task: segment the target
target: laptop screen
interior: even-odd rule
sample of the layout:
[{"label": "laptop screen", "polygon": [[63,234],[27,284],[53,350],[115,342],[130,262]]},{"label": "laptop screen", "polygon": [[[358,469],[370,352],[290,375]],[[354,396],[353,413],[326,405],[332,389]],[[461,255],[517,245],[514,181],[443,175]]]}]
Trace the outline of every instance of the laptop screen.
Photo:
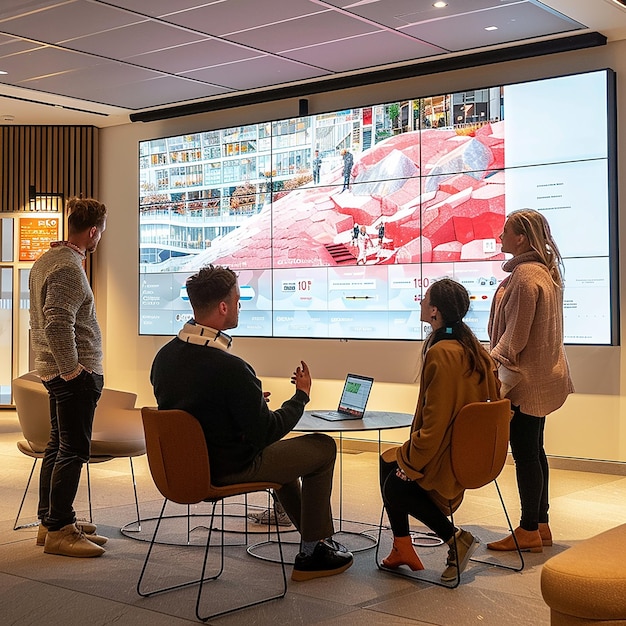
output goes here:
[{"label": "laptop screen", "polygon": [[344,386],[338,409],[339,412],[355,416],[362,416],[364,412],[370,393],[373,383],[373,378],[354,374],[348,374]]}]

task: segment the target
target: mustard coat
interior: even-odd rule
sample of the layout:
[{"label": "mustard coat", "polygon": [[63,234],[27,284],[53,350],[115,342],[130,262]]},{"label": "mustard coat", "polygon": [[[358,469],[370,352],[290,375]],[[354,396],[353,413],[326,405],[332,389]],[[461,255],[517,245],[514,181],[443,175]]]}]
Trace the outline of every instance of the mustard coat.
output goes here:
[{"label": "mustard coat", "polygon": [[496,365],[484,349],[481,355],[488,373],[483,381],[479,383],[479,372],[474,372],[468,376],[469,364],[462,345],[455,340],[442,340],[430,348],[425,355],[421,375],[418,401],[409,439],[403,445],[386,450],[381,457],[387,462],[396,461],[409,478],[416,481],[444,511],[448,512],[448,499],[453,501],[453,511],[461,502],[464,491],[452,472],[450,451],[451,433],[450,425],[462,407],[473,402],[499,399],[499,382],[496,375]]}]

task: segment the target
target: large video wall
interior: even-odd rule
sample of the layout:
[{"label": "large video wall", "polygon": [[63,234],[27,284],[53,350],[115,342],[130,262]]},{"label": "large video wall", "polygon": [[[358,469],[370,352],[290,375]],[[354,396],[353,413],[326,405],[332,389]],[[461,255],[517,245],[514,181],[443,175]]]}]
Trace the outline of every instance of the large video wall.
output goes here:
[{"label": "large video wall", "polygon": [[174,335],[192,315],[184,285],[188,276],[207,263],[227,265],[238,272],[241,289],[240,323],[233,335],[318,338],[422,339],[426,330],[420,321],[419,302],[426,288],[438,278],[451,277],[463,283],[471,294],[471,308],[465,320],[484,341],[492,296],[504,276],[499,236],[508,212],[528,206],[545,214],[565,260],[565,339],[567,343],[608,344],[617,342],[615,119],[614,74],[608,70],[389,103],[141,142],[139,147],[140,275],[139,312],[140,334]]}]

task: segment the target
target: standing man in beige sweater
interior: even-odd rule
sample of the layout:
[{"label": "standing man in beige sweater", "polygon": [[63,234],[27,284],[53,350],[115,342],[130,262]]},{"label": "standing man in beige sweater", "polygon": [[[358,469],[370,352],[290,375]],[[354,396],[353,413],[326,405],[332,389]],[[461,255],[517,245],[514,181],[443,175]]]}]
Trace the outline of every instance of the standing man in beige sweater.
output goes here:
[{"label": "standing man in beige sweater", "polygon": [[77,524],[73,504],[78,487],[82,465],[89,461],[92,427],[95,410],[103,388],[102,339],[95,311],[94,296],[83,267],[86,254],[94,252],[106,227],[107,208],[97,200],[72,198],[68,202],[68,240],[51,243],[51,247],[33,265],[29,277],[31,342],[35,357],[35,366],[50,397],[51,434],[41,466],[38,516],[41,521],[36,545],[44,545],[45,553],[79,557],[95,557],[105,553],[101,545],[107,540],[95,534],[96,527],[91,523]]}]

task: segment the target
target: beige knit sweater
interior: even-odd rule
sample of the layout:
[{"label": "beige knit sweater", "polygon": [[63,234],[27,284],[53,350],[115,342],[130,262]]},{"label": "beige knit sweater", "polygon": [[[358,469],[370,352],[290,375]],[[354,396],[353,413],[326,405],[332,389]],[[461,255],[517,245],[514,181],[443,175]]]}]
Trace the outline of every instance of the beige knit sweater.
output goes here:
[{"label": "beige knit sweater", "polygon": [[42,379],[49,379],[61,374],[73,372],[79,364],[91,371],[102,375],[102,345],[101,332],[96,318],[94,296],[84,271],[80,255],[68,247],[58,246],[46,251],[33,265],[29,276],[31,344],[35,357],[35,366]]},{"label": "beige knit sweater", "polygon": [[563,304],[562,289],[555,285],[545,265],[539,261],[535,251],[516,256],[504,264],[503,269],[511,274],[502,282],[495,295],[492,305],[488,328],[490,339],[491,355],[499,366],[499,376],[502,383],[501,395],[508,398],[526,414],[541,417],[561,407],[568,395],[574,391],[563,344]]}]

